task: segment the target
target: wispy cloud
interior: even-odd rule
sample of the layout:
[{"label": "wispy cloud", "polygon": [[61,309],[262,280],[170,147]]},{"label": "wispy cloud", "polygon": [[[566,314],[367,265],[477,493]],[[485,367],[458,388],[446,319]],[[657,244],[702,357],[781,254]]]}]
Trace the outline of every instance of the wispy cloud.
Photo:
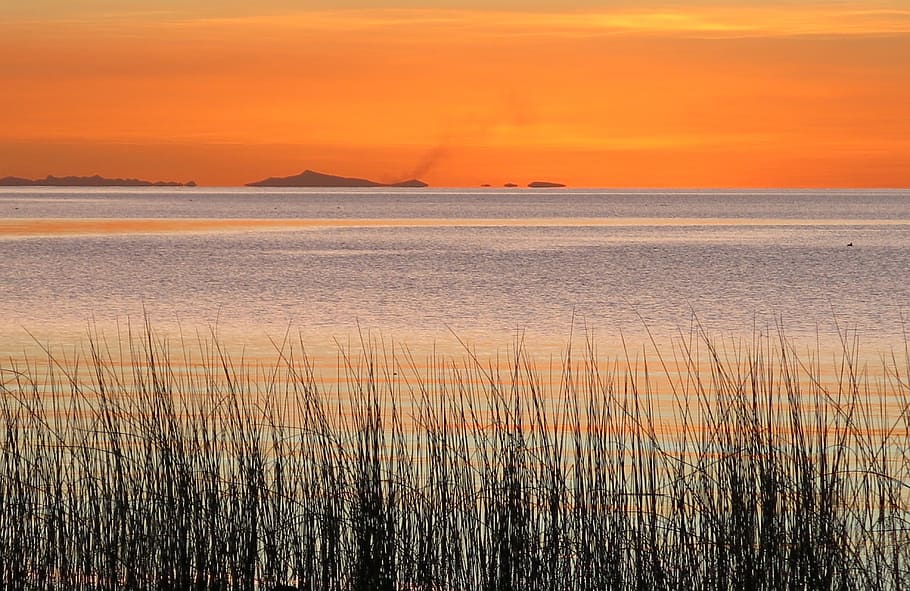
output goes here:
[{"label": "wispy cloud", "polygon": [[836,5],[781,6],[755,6],[751,5],[648,9],[617,8],[609,10],[517,11],[433,9],[321,10],[256,16],[209,18],[192,22],[210,25],[301,29],[356,32],[361,31],[404,30],[416,36],[427,30],[459,29],[469,34],[591,36],[623,34],[669,34],[726,37],[827,35],[885,35],[910,33],[910,10],[887,7],[852,7]]},{"label": "wispy cloud", "polygon": [[81,26],[113,31],[152,32],[165,26],[191,32],[268,31],[279,34],[283,31],[312,31],[344,34],[371,33],[377,36],[387,33],[394,39],[417,39],[445,32],[456,32],[467,37],[558,36],[576,37],[614,35],[663,35],[728,38],[733,37],[896,35],[910,33],[910,9],[891,3],[873,2],[784,4],[744,3],[696,6],[666,5],[660,8],[632,5],[615,5],[611,9],[570,7],[563,9],[514,10],[469,8],[314,8],[293,10],[264,3],[261,11],[205,11],[176,7],[150,10],[146,4],[122,4],[84,12],[62,12],[54,16],[22,15],[18,18],[5,18],[5,26]]}]

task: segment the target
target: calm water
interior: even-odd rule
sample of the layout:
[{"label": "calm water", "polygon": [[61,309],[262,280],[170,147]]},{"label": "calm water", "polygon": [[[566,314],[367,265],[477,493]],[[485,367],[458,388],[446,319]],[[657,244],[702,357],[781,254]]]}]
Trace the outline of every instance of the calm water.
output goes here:
[{"label": "calm water", "polygon": [[309,338],[350,337],[360,328],[417,345],[451,338],[452,332],[473,343],[508,342],[518,329],[541,346],[564,344],[572,330],[586,327],[605,339],[644,340],[648,330],[661,339],[689,330],[694,316],[714,336],[738,336],[782,326],[797,340],[835,342],[835,323],[856,332],[869,351],[902,347],[910,314],[910,191],[668,192],[449,190],[384,191],[365,190],[143,189],[139,190],[5,189],[0,191],[0,326],[4,350],[14,350],[31,340],[25,329],[41,339],[61,341],[84,333],[90,321],[103,329],[140,321],[145,310],[157,327],[187,332],[214,327],[235,342],[261,343],[291,328]]}]

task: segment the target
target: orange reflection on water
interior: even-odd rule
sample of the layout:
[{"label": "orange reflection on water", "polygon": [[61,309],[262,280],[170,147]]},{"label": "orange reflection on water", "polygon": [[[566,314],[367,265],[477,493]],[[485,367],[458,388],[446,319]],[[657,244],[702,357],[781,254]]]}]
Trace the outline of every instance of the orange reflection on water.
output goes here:
[{"label": "orange reflection on water", "polygon": [[[704,218],[647,218],[616,217],[612,218],[526,218],[522,219],[496,218],[379,218],[261,219],[157,218],[132,218],[124,219],[102,218],[80,219],[56,218],[0,218],[0,239],[46,236],[191,233],[261,231],[283,231],[314,228],[391,227],[611,227],[774,226],[837,226],[855,224],[855,220],[828,219]],[[905,220],[863,219],[863,225],[884,226],[907,225]]]}]

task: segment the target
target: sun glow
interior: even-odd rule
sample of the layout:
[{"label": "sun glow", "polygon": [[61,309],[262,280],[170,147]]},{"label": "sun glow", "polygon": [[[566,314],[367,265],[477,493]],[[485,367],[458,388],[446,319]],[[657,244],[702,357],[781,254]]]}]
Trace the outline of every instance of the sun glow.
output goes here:
[{"label": "sun glow", "polygon": [[0,175],[92,174],[194,179],[205,184],[234,184],[309,168],[390,180],[416,169],[433,185],[471,185],[546,176],[579,186],[905,186],[910,184],[910,122],[905,107],[910,101],[910,11],[896,3],[668,5],[620,5],[610,8],[540,6],[532,10],[450,4],[433,8],[312,6],[304,10],[267,2],[257,13],[230,3],[221,11],[193,3],[152,8],[145,2],[80,11],[45,1],[46,11],[6,8],[0,38],[7,92],[0,93]]}]

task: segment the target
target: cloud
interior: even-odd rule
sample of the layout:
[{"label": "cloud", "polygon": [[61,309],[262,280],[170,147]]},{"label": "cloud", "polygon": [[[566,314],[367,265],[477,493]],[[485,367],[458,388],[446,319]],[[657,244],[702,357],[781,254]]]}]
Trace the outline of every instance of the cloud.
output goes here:
[{"label": "cloud", "polygon": [[407,43],[449,32],[461,35],[464,39],[548,36],[658,35],[712,37],[897,35],[910,33],[910,8],[887,0],[840,2],[768,3],[746,2],[693,5],[619,2],[607,7],[578,1],[568,4],[537,2],[518,10],[506,2],[491,2],[485,8],[465,2],[445,2],[429,8],[406,2],[389,3],[382,7],[353,0],[342,5],[313,2],[298,4],[283,0],[265,0],[259,3],[231,2],[213,4],[196,1],[137,2],[129,3],[96,0],[78,5],[51,0],[40,0],[31,8],[0,8],[0,28],[16,26],[64,25],[115,30],[126,28],[150,34],[167,26],[204,35],[208,33],[306,31],[343,34],[368,33],[394,43]]},{"label": "cloud", "polygon": [[646,8],[619,7],[607,9],[521,11],[444,8],[311,10],[293,13],[207,19],[208,24],[350,32],[370,30],[376,32],[384,30],[409,33],[402,41],[420,37],[422,33],[444,30],[457,30],[468,36],[534,36],[593,36],[623,34],[645,34],[690,35],[724,37],[830,35],[874,35],[910,33],[910,10],[870,4],[777,5],[745,4],[719,6]]}]

